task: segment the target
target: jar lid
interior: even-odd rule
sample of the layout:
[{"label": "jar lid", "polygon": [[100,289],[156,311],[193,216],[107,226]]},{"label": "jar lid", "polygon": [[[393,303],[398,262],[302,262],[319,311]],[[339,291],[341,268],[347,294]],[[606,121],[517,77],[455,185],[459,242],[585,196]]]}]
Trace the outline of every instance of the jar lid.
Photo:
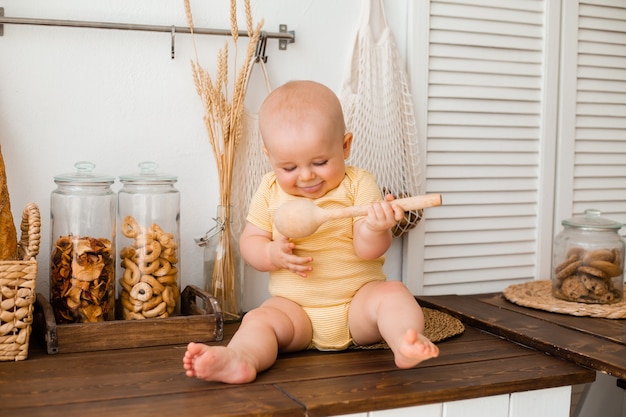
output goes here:
[{"label": "jar lid", "polygon": [[111,184],[115,181],[115,177],[106,175],[99,174],[94,172],[95,164],[88,161],[79,161],[74,164],[76,172],[61,174],[54,177],[55,183],[75,183],[86,184],[84,183],[93,184]]},{"label": "jar lid", "polygon": [[157,172],[158,164],[150,161],[146,161],[138,164],[140,171],[141,172],[120,176],[120,181],[124,183],[128,182],[141,183],[149,183],[162,182],[173,183],[177,181],[177,177],[169,174]]},{"label": "jar lid", "polygon": [[622,225],[621,223],[605,218],[601,217],[601,211],[596,209],[586,209],[584,216],[576,216],[562,221],[562,225],[586,229],[612,229],[617,230],[621,229]]}]

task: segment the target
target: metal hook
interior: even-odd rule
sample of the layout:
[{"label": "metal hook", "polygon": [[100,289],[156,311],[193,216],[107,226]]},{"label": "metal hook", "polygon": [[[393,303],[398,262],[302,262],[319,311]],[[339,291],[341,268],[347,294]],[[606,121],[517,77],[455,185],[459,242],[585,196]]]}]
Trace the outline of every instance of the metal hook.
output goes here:
[{"label": "metal hook", "polygon": [[266,48],[267,41],[268,37],[267,32],[261,31],[259,38],[257,42],[254,58],[255,58],[255,62],[259,62],[260,59],[265,63],[267,63]]},{"label": "metal hook", "polygon": [[279,42],[279,50],[287,50],[287,47],[289,43],[294,43],[295,41],[295,31],[290,31],[288,30],[288,26],[285,24],[280,24],[279,27],[279,33],[288,33],[292,35],[292,38],[288,40],[289,39],[280,39]]},{"label": "metal hook", "polygon": [[171,27],[171,59],[174,59],[175,57],[175,34],[176,28],[173,24]]}]

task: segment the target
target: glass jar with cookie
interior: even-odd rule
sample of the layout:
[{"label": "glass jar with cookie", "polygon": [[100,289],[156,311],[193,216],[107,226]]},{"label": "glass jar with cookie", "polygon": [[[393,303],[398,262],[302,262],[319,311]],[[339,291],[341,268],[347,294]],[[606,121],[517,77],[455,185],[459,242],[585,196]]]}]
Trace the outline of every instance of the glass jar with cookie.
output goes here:
[{"label": "glass jar with cookie", "polygon": [[119,227],[118,242],[121,271],[119,281],[120,317],[127,320],[169,317],[180,313],[179,249],[180,193],[174,186],[177,180],[176,176],[158,172],[158,165],[153,162],[141,162],[137,173],[120,176],[122,187],[118,194],[118,221]]},{"label": "glass jar with cookie", "polygon": [[622,227],[621,223],[602,217],[600,210],[588,209],[583,216],[577,216],[562,221],[563,229],[555,238],[554,242],[552,264],[552,294],[559,299],[576,302],[600,304],[612,304],[622,300],[624,291],[624,241],[618,232]]}]

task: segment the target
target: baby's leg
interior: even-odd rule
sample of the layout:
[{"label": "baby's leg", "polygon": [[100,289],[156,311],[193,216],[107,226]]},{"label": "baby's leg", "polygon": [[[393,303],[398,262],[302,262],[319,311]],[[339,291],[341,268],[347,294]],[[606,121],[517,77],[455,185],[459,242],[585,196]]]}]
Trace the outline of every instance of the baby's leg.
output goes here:
[{"label": "baby's leg", "polygon": [[260,307],[251,311],[245,315],[240,327],[227,346],[212,346],[195,343],[190,343],[183,358],[183,365],[187,375],[210,381],[216,381],[228,383],[245,383],[253,381],[258,373],[272,366],[276,359],[279,350],[284,351],[292,351],[305,349],[310,344],[312,332],[310,322],[303,310],[296,304],[284,298],[275,297],[268,300]]},{"label": "baby's leg", "polygon": [[424,323],[423,313],[415,299],[401,282],[393,281],[386,282],[371,282],[359,289],[351,304],[349,316],[350,329],[355,342],[361,344],[369,344],[377,342],[382,338],[387,342],[393,352],[396,365],[401,368],[410,368],[427,359],[438,356],[439,351],[436,345],[429,340],[423,335]]}]

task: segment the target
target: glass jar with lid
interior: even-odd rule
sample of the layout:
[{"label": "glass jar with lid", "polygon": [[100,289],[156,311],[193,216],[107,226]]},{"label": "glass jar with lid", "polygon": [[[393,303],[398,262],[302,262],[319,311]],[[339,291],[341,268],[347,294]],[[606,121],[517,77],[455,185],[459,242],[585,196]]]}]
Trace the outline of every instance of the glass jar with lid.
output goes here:
[{"label": "glass jar with lid", "polygon": [[586,303],[609,304],[617,302],[623,298],[624,286],[623,268],[624,264],[624,240],[619,234],[622,224],[606,218],[602,217],[600,210],[588,209],[583,216],[578,216],[562,221],[564,228],[555,238],[554,242],[552,266],[552,292],[555,297],[565,300]]},{"label": "glass jar with lid", "polygon": [[180,313],[179,251],[180,193],[174,186],[177,180],[176,176],[157,172],[158,165],[153,162],[141,162],[137,173],[120,176],[122,187],[118,194],[118,220],[120,231],[118,238],[119,255],[122,271],[119,280],[119,296],[121,308],[121,316],[126,319],[163,318]]},{"label": "glass jar with lid", "polygon": [[115,245],[116,223],[116,199],[111,187],[115,177],[94,173],[95,164],[81,160],[74,165],[77,171],[53,177],[57,187],[52,193],[50,203],[51,233],[50,280],[50,300],[57,323],[97,322],[115,319]]}]

